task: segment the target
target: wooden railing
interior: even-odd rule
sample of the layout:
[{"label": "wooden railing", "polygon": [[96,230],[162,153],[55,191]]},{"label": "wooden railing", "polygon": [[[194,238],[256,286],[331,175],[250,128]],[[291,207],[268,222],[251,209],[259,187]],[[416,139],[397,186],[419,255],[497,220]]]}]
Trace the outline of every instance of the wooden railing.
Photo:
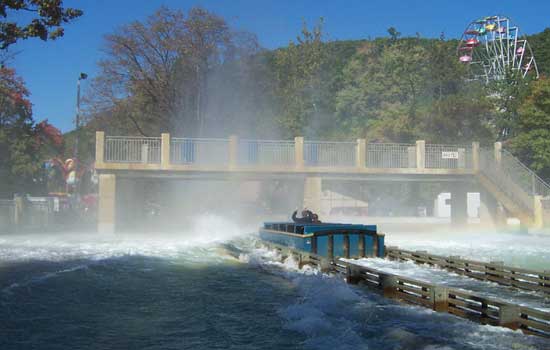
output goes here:
[{"label": "wooden railing", "polygon": [[543,311],[477,295],[471,292],[417,280],[385,272],[372,268],[359,265],[347,259],[336,258],[332,260],[313,254],[296,250],[269,242],[261,242],[271,248],[280,251],[283,258],[291,255],[298,259],[300,266],[307,264],[312,265],[325,272],[334,272],[344,276],[347,282],[353,284],[361,284],[382,293],[383,296],[404,302],[432,309],[437,312],[449,313],[478,323],[504,327],[512,329],[519,329],[526,333],[550,338],[550,312]]},{"label": "wooden railing", "polygon": [[419,264],[426,264],[443,268],[458,274],[481,280],[494,282],[503,285],[522,289],[550,294],[550,271],[538,271],[514,267],[504,265],[502,262],[486,262],[464,259],[458,256],[452,256],[448,257],[430,254],[424,251],[412,251],[400,249],[396,247],[386,246],[386,257],[396,260],[409,261],[413,261]]}]

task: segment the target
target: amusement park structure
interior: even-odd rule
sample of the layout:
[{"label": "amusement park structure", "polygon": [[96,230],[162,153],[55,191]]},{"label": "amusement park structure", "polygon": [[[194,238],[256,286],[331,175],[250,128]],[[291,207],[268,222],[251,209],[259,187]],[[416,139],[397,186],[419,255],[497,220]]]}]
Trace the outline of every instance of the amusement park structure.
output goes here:
[{"label": "amusement park structure", "polygon": [[519,27],[511,22],[508,17],[497,15],[480,18],[470,23],[465,30],[463,34],[457,49],[460,62],[468,64],[471,70],[471,79],[487,82],[504,79],[508,72],[517,72],[522,78],[531,77],[538,78],[539,74],[536,62],[531,48],[525,36],[520,35]]}]

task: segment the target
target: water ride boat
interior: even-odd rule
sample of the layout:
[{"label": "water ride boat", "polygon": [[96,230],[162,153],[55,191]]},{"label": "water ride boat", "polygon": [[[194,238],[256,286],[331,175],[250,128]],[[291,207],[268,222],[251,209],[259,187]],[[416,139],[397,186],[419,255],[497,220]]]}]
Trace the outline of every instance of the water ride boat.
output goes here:
[{"label": "water ride boat", "polygon": [[373,257],[384,257],[384,234],[378,233],[376,225],[347,224],[339,223],[306,223],[282,222],[266,222],[259,231],[259,235],[262,240],[331,259],[337,257],[350,258]]}]

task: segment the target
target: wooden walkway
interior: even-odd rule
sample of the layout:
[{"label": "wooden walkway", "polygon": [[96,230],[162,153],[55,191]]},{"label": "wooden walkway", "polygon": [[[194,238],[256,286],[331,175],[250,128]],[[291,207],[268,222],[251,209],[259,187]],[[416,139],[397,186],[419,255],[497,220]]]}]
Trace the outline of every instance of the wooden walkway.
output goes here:
[{"label": "wooden walkway", "polygon": [[[445,312],[483,324],[505,327],[515,330],[519,329],[526,334],[542,336],[550,338],[550,312],[541,311],[533,308],[522,306],[478,295],[468,291],[425,282],[359,265],[347,259],[337,258],[330,260],[320,256],[268,242],[262,241],[263,244],[273,249],[280,251],[282,257],[294,256],[299,262],[300,266],[308,264],[328,273],[336,273],[344,277],[348,283],[355,284],[359,283],[381,293],[383,296],[403,302],[428,308],[438,312]],[[511,272],[498,264],[500,276]],[[492,278],[493,264],[488,264],[486,271]],[[465,273],[469,270],[470,262],[462,264]],[[522,272],[515,268],[513,272]],[[394,247],[393,254],[398,254]],[[498,277],[504,281],[505,277]]]}]

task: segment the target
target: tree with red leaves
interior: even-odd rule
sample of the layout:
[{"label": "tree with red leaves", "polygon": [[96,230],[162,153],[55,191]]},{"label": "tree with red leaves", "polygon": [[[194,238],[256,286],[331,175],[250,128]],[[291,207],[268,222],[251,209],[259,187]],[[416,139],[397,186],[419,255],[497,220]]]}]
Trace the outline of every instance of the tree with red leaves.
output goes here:
[{"label": "tree with red leaves", "polygon": [[21,78],[17,76],[14,69],[2,67],[0,71],[0,179],[0,197],[9,197],[16,192],[36,192],[42,185],[42,164],[46,152],[51,153],[59,153],[63,143],[62,135],[58,130],[46,121],[40,123],[36,125],[32,117],[32,106],[29,100],[30,94]]}]

